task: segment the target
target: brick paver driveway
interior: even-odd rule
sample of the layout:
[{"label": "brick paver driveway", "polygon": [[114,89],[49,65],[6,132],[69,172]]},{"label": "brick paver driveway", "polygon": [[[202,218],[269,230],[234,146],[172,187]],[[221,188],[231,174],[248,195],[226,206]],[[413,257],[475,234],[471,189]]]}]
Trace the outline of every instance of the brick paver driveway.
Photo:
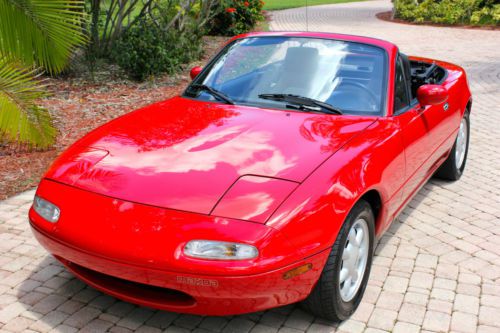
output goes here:
[{"label": "brick paver driveway", "polygon": [[[124,331],[133,330],[153,332],[164,330],[175,332],[195,331],[256,332],[379,332],[383,331],[404,332],[431,331],[500,332],[500,31],[489,31],[410,26],[383,22],[374,18],[374,13],[389,9],[390,1],[367,2],[309,8],[309,29],[376,36],[397,43],[405,53],[441,58],[459,63],[467,69],[474,96],[471,147],[467,169],[461,181],[450,183],[433,180],[425,186],[382,239],[378,247],[368,288],[361,306],[351,319],[337,326],[304,313],[295,305],[260,313],[222,318],[193,316],[155,311],[119,301],[96,291],[75,279],[37,244],[28,228],[26,216],[34,192],[28,192],[0,203],[0,331],[105,331]],[[274,14],[271,28],[279,30],[305,30],[303,10],[295,9]]]}]

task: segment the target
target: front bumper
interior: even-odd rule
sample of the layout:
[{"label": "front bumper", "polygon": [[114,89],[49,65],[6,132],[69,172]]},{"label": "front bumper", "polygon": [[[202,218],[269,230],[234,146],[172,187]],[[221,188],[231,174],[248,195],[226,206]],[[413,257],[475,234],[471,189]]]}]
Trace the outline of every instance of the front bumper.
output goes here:
[{"label": "front bumper", "polygon": [[[97,289],[121,299],[142,305],[169,311],[206,315],[228,315],[258,311],[299,301],[307,297],[318,279],[329,254],[328,250],[307,258],[296,257],[287,240],[277,231],[265,225],[176,211],[118,200],[50,181],[43,180],[36,193],[61,208],[61,217],[57,223],[48,223],[30,209],[30,220],[32,229],[38,241],[80,279]],[[243,242],[256,246],[260,251],[259,258],[245,261],[219,261],[190,258],[183,255],[182,248],[190,239],[210,239]],[[283,274],[305,264],[312,264],[312,269],[293,278],[285,279]]]},{"label": "front bumper", "polygon": [[[151,269],[118,262],[81,251],[52,238],[32,224],[32,230],[38,241],[77,277],[93,287],[117,298],[137,304],[167,311],[205,315],[231,315],[259,311],[300,301],[307,297],[318,279],[328,255],[328,250],[285,267],[269,272],[244,276],[225,276],[199,275]],[[306,273],[290,279],[284,279],[283,275],[292,269],[308,263],[312,264],[312,269]]]}]

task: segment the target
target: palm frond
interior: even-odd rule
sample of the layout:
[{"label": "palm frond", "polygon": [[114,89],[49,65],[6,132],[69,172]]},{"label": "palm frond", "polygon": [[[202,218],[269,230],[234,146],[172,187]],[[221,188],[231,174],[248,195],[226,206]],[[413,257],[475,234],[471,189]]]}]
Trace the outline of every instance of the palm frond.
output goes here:
[{"label": "palm frond", "polygon": [[72,50],[77,46],[82,45],[86,40],[82,30],[82,21],[84,17],[84,1],[80,0],[0,0],[0,56],[7,57],[11,59],[19,59],[27,65],[35,64],[44,68],[51,73],[57,73],[64,69],[71,55]]},{"label": "palm frond", "polygon": [[29,144],[30,146],[47,147],[54,143],[56,135],[56,130],[52,125],[50,115],[47,110],[36,105],[36,100],[47,95],[43,82],[37,79],[35,70],[25,68],[18,61],[17,63],[6,58],[0,58],[0,139],[5,138],[10,141]]}]

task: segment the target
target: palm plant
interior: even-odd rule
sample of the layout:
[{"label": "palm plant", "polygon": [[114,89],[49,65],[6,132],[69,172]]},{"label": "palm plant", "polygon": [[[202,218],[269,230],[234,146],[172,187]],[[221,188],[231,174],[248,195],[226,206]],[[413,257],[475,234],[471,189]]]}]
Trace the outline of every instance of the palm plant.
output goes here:
[{"label": "palm plant", "polygon": [[55,143],[56,131],[52,125],[48,111],[36,104],[36,100],[47,95],[44,83],[38,76],[43,70],[53,74],[60,73],[67,65],[74,48],[85,43],[85,38],[82,27],[84,0],[0,0],[0,139],[27,144],[31,146],[47,147]]}]

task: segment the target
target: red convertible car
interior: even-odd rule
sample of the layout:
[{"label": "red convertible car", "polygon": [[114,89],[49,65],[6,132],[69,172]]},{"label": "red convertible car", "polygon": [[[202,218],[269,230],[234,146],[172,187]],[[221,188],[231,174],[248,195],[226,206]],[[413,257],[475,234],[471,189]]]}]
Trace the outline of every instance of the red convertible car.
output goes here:
[{"label": "red convertible car", "polygon": [[76,142],[57,159],[40,182],[29,217],[32,229],[39,242],[81,280],[98,289],[123,300],[168,311],[208,315],[227,315],[257,311],[301,301],[313,314],[333,320],[344,320],[358,307],[366,287],[376,242],[421,186],[433,175],[456,181],[462,174],[467,159],[471,97],[464,69],[450,63],[403,55],[394,44],[377,39],[337,34],[282,32],[245,34],[233,38],[205,68],[194,67],[190,76],[194,79],[182,95],[145,107],[105,124]]}]

